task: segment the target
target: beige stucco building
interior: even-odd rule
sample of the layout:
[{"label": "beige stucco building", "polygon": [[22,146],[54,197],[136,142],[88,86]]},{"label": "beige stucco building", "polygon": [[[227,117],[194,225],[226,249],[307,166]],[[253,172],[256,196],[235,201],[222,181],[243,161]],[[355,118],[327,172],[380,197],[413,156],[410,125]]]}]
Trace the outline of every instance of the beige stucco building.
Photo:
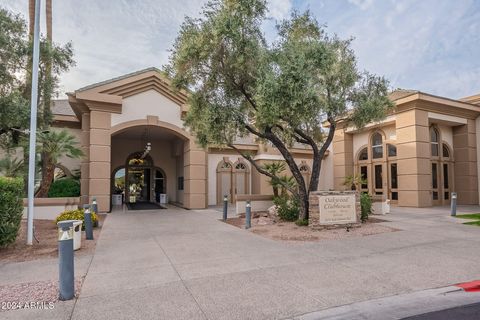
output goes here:
[{"label": "beige stucco building", "polygon": [[[169,202],[192,209],[220,204],[225,193],[233,203],[239,194],[272,194],[271,188],[266,177],[260,174],[232,150],[215,148],[204,149],[195,144],[195,139],[183,126],[182,116],[188,111],[187,93],[172,90],[169,80],[157,69],[151,68],[82,88],[68,94],[68,100],[57,100],[53,109],[55,116],[54,127],[67,129],[77,136],[85,155],[81,160],[62,159],[62,165],[71,170],[79,168],[81,172],[81,200],[85,203],[96,196],[100,211],[110,211],[112,203],[112,195],[122,193],[124,202],[133,201],[157,202],[165,194]],[[453,191],[458,192],[459,204],[479,204],[479,190],[477,133],[480,128],[480,95],[458,100],[439,97],[415,91],[396,91],[390,96],[396,105],[395,111],[380,123],[368,125],[360,130],[340,125],[328,153],[323,160],[319,190],[344,189],[344,178],[353,174],[362,174],[368,181],[361,189],[391,200],[398,205],[420,207],[447,204]],[[253,139],[247,138],[236,141],[236,147],[251,153],[259,164],[282,160],[281,155],[272,147],[258,143]],[[303,174],[309,176],[312,163],[310,150],[299,144],[291,149]],[[151,150],[145,153],[148,143]]]}]

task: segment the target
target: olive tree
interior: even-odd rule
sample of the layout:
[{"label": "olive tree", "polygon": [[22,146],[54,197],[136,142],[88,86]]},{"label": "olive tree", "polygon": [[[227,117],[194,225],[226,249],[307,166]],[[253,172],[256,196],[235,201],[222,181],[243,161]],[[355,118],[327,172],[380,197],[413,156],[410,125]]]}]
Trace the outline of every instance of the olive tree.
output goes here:
[{"label": "olive tree", "polygon": [[[201,18],[186,18],[174,45],[167,70],[177,88],[190,88],[189,109],[185,121],[186,125],[195,135],[199,143],[204,146],[211,145],[229,147],[235,150],[261,173],[282,183],[280,179],[257,164],[250,155],[236,148],[235,143],[236,138],[250,135],[277,148],[283,157],[296,182],[296,188],[283,182],[283,187],[287,188],[300,202],[300,220],[308,219],[308,193],[317,190],[323,157],[331,143],[339,121],[350,122],[357,127],[382,119],[392,104],[388,98],[388,82],[383,78],[357,69],[355,54],[351,47],[351,39],[345,40],[329,35],[310,13],[293,13],[290,18],[278,23],[276,40],[271,44],[267,41],[261,29],[267,15],[266,0],[212,0],[204,7]],[[313,163],[310,181],[305,182],[290,148],[295,142],[305,145],[312,149]]]}]

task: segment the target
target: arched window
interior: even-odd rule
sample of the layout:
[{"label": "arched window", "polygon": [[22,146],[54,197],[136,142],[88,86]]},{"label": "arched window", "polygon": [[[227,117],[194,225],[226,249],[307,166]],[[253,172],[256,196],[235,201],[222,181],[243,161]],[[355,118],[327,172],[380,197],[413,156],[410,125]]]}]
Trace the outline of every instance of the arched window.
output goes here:
[{"label": "arched window", "polygon": [[219,170],[226,171],[228,171],[232,169],[231,163],[225,161],[221,161],[223,162],[219,165]]},{"label": "arched window", "polygon": [[299,167],[299,170],[302,174],[306,173],[310,173],[310,168],[307,166],[309,165],[303,164]]},{"label": "arched window", "polygon": [[397,155],[397,149],[395,145],[389,144],[387,146],[388,157],[396,157]]},{"label": "arched window", "polygon": [[125,167],[121,167],[114,171],[113,178],[113,193],[116,194],[123,194],[125,191],[125,178],[126,172]]},{"label": "arched window", "polygon": [[366,147],[362,149],[359,154],[359,159],[357,160],[361,161],[368,160],[368,148]]},{"label": "arched window", "polygon": [[450,158],[450,152],[448,146],[445,144],[443,144],[442,147],[442,152],[443,158]]},{"label": "arched window", "polygon": [[372,135],[372,158],[375,159],[382,158],[383,156],[383,142],[382,135],[378,132],[377,132]]},{"label": "arched window", "polygon": [[430,133],[431,151],[431,156],[439,157],[439,134],[437,129],[433,127],[430,128]]},{"label": "arched window", "polygon": [[235,166],[235,170],[238,171],[246,171],[247,169],[247,168],[246,164],[242,162],[238,162]]}]

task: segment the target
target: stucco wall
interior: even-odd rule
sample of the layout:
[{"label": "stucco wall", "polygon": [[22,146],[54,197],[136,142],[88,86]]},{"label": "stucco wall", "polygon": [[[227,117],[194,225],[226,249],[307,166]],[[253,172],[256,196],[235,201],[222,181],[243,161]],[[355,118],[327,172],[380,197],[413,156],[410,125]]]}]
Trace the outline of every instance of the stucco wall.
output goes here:
[{"label": "stucco wall", "polygon": [[334,155],[334,151],[332,145],[330,145],[328,149],[330,153],[329,154],[323,161],[320,173],[320,178],[319,183],[318,190],[330,190],[334,188],[334,160],[333,162]]},{"label": "stucco wall", "polygon": [[453,150],[453,138],[452,127],[448,126],[440,125],[438,127],[440,131],[441,139],[446,142],[449,146],[451,153]]},{"label": "stucco wall", "polygon": [[123,100],[122,113],[120,114],[112,114],[111,119],[111,125],[113,126],[125,122],[134,120],[145,119],[146,114],[147,115],[159,116],[159,120],[173,124],[181,128],[183,127],[183,122],[181,119],[181,110],[180,106],[176,104],[156,91],[154,90],[149,90],[144,92],[128,97]]},{"label": "stucco wall", "polygon": [[[81,158],[71,158],[64,156],[59,159],[60,164],[66,167],[71,171],[73,170],[80,169],[80,165],[82,160]],[[71,128],[64,128],[52,127],[51,130],[54,131],[58,131],[65,130],[67,131],[74,136],[78,144],[77,143],[77,148],[81,148],[81,129]]]}]

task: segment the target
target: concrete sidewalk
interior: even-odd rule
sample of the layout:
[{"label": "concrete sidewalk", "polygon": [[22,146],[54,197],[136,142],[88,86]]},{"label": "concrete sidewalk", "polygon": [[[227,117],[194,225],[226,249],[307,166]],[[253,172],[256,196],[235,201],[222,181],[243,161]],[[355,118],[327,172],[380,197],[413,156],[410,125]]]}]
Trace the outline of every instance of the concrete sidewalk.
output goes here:
[{"label": "concrete sidewalk", "polygon": [[[173,208],[167,210],[127,212],[117,212],[110,214],[105,223],[77,303],[59,303],[54,319],[275,319],[290,318],[334,307],[395,295],[448,286],[456,283],[480,279],[480,228],[460,224],[448,215],[446,208],[422,209],[397,209],[385,218],[392,221],[384,224],[403,230],[399,231],[351,239],[301,243],[289,243],[270,240],[218,221],[222,213],[215,210],[190,211]],[[13,318],[28,314],[11,311],[4,313]],[[53,315],[45,310],[41,316]]]}]

